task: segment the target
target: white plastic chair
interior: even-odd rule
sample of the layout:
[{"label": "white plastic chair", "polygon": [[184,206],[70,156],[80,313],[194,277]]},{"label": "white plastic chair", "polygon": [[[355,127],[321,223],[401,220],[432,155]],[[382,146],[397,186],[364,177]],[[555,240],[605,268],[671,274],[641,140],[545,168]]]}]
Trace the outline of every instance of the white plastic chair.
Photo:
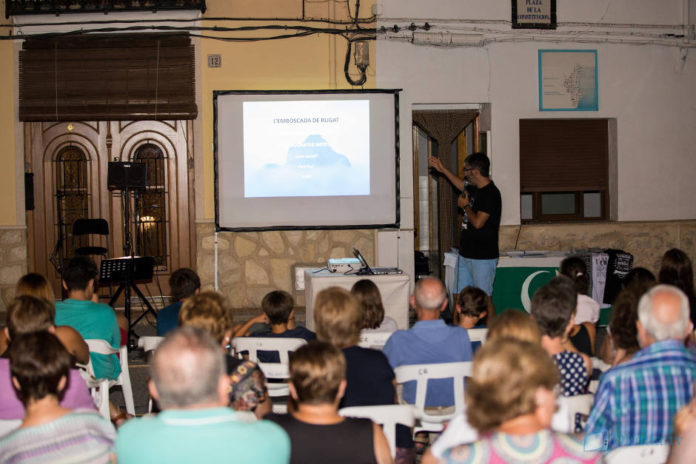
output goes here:
[{"label": "white plastic chair", "polygon": [[471,342],[480,342],[482,346],[485,342],[487,336],[488,330],[487,328],[473,328],[467,330],[468,335]]},{"label": "white plastic chair", "polygon": [[381,351],[389,338],[394,332],[368,332],[362,331],[360,335],[359,346],[365,348],[369,348]]},{"label": "white plastic chair", "polygon": [[158,336],[143,336],[138,338],[138,347],[142,348],[144,352],[154,351],[158,346],[164,339],[164,337]]},{"label": "white plastic chair", "polygon": [[4,436],[18,428],[21,425],[22,421],[20,418],[15,420],[0,420],[0,437]]},{"label": "white plastic chair", "polygon": [[82,371],[83,377],[91,391],[97,407],[101,415],[110,421],[109,400],[109,388],[115,385],[121,386],[127,413],[135,416],[134,403],[129,372],[127,347],[125,345],[115,350],[109,343],[102,339],[85,339],[91,353],[96,353],[105,355],[118,354],[121,368],[121,373],[116,380],[105,379],[98,379],[95,377],[91,359]]},{"label": "white plastic chair", "polygon": [[[444,422],[449,420],[465,408],[464,397],[464,377],[471,376],[472,362],[455,362],[453,363],[421,364],[400,366],[394,369],[397,384],[402,387],[405,382],[416,381],[416,394],[415,399],[416,417],[420,422],[420,426],[417,430],[425,430],[431,432],[442,432]],[[432,379],[446,379],[453,378],[454,396],[454,403],[453,408],[442,409],[438,408],[426,408],[425,404],[428,381]],[[403,404],[401,388],[398,388],[399,398]]]},{"label": "white plastic chair", "polygon": [[605,464],[622,464],[626,463],[635,464],[662,464],[666,462],[669,456],[670,446],[666,444],[653,444],[651,445],[640,445],[623,447],[617,448],[605,455],[604,460]]},{"label": "white plastic chair", "polygon": [[[267,386],[270,398],[290,396],[287,381],[289,377],[289,353],[306,344],[306,340],[299,338],[252,337],[238,337],[232,340],[232,347],[236,355],[240,357],[243,352],[247,352],[249,360],[257,363],[267,379],[281,380],[281,382],[267,382]],[[258,351],[274,351],[279,353],[280,363],[258,362]],[[273,412],[282,414],[287,412],[287,405],[283,404],[273,403]]]},{"label": "white plastic chair", "polygon": [[[155,350],[164,339],[164,337],[160,336],[143,336],[138,338],[138,346],[143,349],[144,353],[148,353]],[[148,413],[152,413],[153,405],[153,401],[152,397],[149,397],[148,402]]]},{"label": "white plastic chair", "polygon": [[370,418],[372,421],[381,425],[388,441],[392,457],[396,456],[396,425],[401,424],[409,427],[413,427],[415,420],[415,408],[411,405],[378,405],[376,406],[358,406],[342,408],[338,411],[341,416],[347,417]]},{"label": "white plastic chair", "polygon": [[[565,397],[567,396],[562,396],[557,399],[557,402],[559,406],[559,412],[564,411],[565,415],[567,428],[560,429],[557,421],[551,426],[554,430],[566,433],[575,433],[575,418],[576,414],[589,415],[594,401],[594,394],[586,394]],[[554,415],[554,419],[556,419],[557,415]]]}]

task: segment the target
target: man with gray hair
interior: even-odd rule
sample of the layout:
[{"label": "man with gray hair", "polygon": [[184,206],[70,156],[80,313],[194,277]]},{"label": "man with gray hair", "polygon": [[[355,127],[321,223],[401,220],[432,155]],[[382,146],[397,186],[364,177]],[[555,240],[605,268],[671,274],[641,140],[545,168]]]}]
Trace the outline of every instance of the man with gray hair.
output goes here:
[{"label": "man with gray hair", "polygon": [[586,426],[586,435],[602,434],[608,449],[625,446],[661,443],[672,444],[678,437],[672,437],[674,414],[691,399],[696,378],[696,359],[684,346],[684,341],[693,328],[689,318],[689,303],[685,294],[676,287],[668,285],[658,285],[649,290],[639,301],[637,326],[640,349],[632,359],[609,370],[601,378],[594,404]]},{"label": "man with gray hair", "polygon": [[170,332],[157,349],[151,362],[151,379],[148,386],[152,397],[157,400],[163,411],[154,417],[130,420],[119,429],[116,447],[118,462],[122,464],[163,462],[174,463],[208,462],[263,463],[289,463],[290,444],[287,434],[276,424],[266,421],[251,422],[240,420],[238,413],[228,408],[230,381],[226,373],[223,355],[219,345],[204,330],[193,327],[184,327]]},{"label": "man with gray hair", "polygon": [[[438,278],[426,277],[416,282],[413,294],[410,299],[411,306],[415,309],[418,320],[411,329],[395,331],[385,345],[383,351],[393,368],[404,365],[472,361],[471,344],[466,329],[453,326],[447,326],[440,316],[447,304],[447,294],[445,286]],[[426,406],[449,406],[454,404],[452,379],[431,380],[426,397]],[[403,398],[410,403],[415,403],[415,385],[404,385]]]}]

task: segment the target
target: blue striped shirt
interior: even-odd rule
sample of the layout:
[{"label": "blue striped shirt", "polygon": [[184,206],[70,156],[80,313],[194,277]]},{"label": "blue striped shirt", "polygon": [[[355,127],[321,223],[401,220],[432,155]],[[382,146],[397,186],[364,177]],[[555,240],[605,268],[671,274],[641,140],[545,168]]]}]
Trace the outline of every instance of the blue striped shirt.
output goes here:
[{"label": "blue striped shirt", "polygon": [[693,392],[696,375],[696,358],[677,340],[667,340],[654,343],[636,353],[631,360],[605,372],[600,379],[599,387],[595,396],[595,402],[586,426],[586,434],[599,433],[608,434],[608,448],[612,449],[621,446],[661,443],[672,444],[673,418],[678,409],[690,401]]}]

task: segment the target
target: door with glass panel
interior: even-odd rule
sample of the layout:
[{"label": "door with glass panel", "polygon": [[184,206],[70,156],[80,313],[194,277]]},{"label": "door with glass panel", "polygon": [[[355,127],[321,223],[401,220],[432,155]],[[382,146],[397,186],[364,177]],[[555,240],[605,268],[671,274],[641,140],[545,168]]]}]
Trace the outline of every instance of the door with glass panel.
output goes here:
[{"label": "door with glass panel", "polygon": [[[34,175],[35,210],[26,212],[29,235],[30,268],[48,277],[59,296],[59,270],[75,248],[86,244],[87,238],[72,236],[73,224],[79,218],[105,218],[109,224],[109,235],[106,241],[110,257],[119,257],[128,254],[124,248],[126,229],[130,233],[132,253],[137,256],[152,256],[155,260],[155,281],[142,289],[146,296],[168,294],[167,280],[170,273],[180,267],[191,267],[196,260],[193,242],[193,210],[191,121],[101,121],[65,123],[26,123],[25,130],[26,169]],[[107,189],[108,161],[127,161],[147,164],[146,189],[130,192],[127,197],[123,191]],[[126,204],[130,209],[129,225],[124,222]]]}]

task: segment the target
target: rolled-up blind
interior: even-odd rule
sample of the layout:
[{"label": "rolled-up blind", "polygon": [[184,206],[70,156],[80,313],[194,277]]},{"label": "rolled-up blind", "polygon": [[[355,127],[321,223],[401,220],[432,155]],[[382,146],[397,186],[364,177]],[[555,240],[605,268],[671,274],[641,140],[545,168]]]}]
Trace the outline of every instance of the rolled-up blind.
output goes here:
[{"label": "rolled-up blind", "polygon": [[606,190],[608,186],[608,119],[521,119],[519,123],[520,135],[520,176],[521,192],[581,191]]},{"label": "rolled-up blind", "polygon": [[19,120],[26,121],[123,120],[153,120],[196,119],[194,51],[188,36],[151,34],[125,35],[110,35],[30,39],[25,41],[19,56]]}]

